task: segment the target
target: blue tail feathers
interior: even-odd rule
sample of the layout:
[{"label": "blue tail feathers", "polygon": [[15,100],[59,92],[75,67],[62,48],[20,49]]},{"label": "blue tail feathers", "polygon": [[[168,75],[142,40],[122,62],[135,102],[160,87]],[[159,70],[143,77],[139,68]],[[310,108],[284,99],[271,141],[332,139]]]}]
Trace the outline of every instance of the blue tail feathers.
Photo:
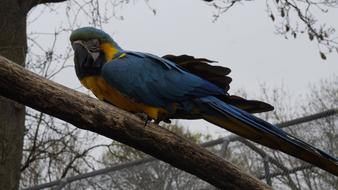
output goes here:
[{"label": "blue tail feathers", "polygon": [[208,105],[217,111],[221,113],[226,117],[231,117],[241,121],[242,122],[260,132],[265,133],[269,133],[277,138],[281,138],[286,142],[301,149],[305,149],[315,154],[319,154],[321,156],[334,162],[338,163],[338,159],[311,145],[287,133],[278,127],[248,113],[231,105],[227,104],[212,96],[204,97],[198,100]]}]

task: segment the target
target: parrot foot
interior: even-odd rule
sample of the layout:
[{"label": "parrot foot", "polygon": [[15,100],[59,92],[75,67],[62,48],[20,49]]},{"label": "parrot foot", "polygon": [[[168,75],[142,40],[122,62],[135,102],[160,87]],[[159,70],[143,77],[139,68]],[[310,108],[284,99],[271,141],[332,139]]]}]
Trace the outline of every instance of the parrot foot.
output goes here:
[{"label": "parrot foot", "polygon": [[145,122],[145,125],[143,126],[147,126],[152,120],[154,124],[159,125],[160,122],[162,121],[168,124],[172,123],[171,122],[171,120],[169,119],[162,118],[154,119],[154,120],[147,115],[148,114],[142,113],[135,113],[135,115],[139,117],[139,118]]},{"label": "parrot foot", "polygon": [[144,113],[135,113],[135,115],[139,117],[141,120],[146,121],[148,120],[148,116]]},{"label": "parrot foot", "polygon": [[157,125],[160,125],[158,124],[162,121],[158,119],[156,119],[156,121],[155,119],[153,123]]},{"label": "parrot foot", "polygon": [[145,125],[143,126],[146,126],[150,123],[152,119],[151,118],[147,116],[147,119],[145,121]]},{"label": "parrot foot", "polygon": [[147,125],[151,120],[148,116],[147,114],[143,113],[135,113],[135,115],[139,117],[139,118],[145,122],[145,125],[143,126],[147,126]]}]

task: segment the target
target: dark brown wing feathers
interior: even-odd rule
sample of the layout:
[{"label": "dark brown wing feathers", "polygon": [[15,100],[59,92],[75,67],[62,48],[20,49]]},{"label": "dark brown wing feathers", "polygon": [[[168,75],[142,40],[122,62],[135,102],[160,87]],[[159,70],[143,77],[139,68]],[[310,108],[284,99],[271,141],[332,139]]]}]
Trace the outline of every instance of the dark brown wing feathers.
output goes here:
[{"label": "dark brown wing feathers", "polygon": [[[228,68],[219,66],[214,66],[210,64],[216,62],[214,61],[203,58],[196,58],[192,56],[186,55],[181,55],[177,56],[173,55],[166,55],[162,57],[167,59],[179,65],[185,69],[189,72],[194,74],[222,88],[227,92],[230,88],[230,84],[232,80],[228,75],[232,71]],[[225,96],[219,96],[218,98],[227,103],[237,107],[251,113],[258,113],[263,112],[270,111],[274,109],[271,105],[264,102],[259,101],[255,100],[247,100],[241,97],[232,95],[227,95]]]},{"label": "dark brown wing feathers", "polygon": [[267,103],[261,101],[253,100],[248,100],[238,96],[232,95],[230,96],[224,96],[218,97],[218,98],[227,103],[246,111],[250,113],[259,113],[264,112],[271,111],[275,108],[273,106]]},{"label": "dark brown wing feathers", "polygon": [[216,61],[212,61],[204,58],[196,58],[192,56],[186,55],[175,56],[173,55],[166,55],[162,57],[166,59],[167,59],[179,65],[184,68],[188,71],[201,77],[209,81],[222,88],[227,92],[228,91],[230,87],[229,85],[232,80],[231,78],[227,76],[231,71],[229,68],[218,66],[214,66],[207,63],[213,63]]}]

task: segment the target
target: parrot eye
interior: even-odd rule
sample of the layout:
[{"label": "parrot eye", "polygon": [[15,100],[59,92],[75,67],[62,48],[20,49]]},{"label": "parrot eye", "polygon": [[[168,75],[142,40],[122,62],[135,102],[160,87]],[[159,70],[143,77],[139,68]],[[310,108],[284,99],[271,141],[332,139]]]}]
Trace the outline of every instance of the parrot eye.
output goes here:
[{"label": "parrot eye", "polygon": [[79,45],[86,49],[88,54],[91,56],[94,61],[96,61],[99,57],[101,53],[100,46],[100,41],[97,39],[92,39],[87,41],[81,40],[79,40],[72,42],[73,48],[75,44]]},{"label": "parrot eye", "polygon": [[99,52],[100,50],[100,43],[98,39],[94,39],[90,40],[84,43],[86,43],[87,50],[90,52]]}]

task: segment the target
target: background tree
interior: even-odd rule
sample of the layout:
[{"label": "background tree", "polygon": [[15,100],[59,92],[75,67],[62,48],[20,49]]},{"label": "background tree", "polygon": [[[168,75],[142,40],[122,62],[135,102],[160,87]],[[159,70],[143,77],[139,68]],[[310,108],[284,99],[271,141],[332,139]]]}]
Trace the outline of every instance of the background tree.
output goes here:
[{"label": "background tree", "polygon": [[[21,161],[23,148],[23,143],[25,127],[24,125],[25,121],[25,107],[22,105],[2,97],[0,97],[0,178],[0,186],[4,189],[17,189],[19,185]],[[40,4],[64,2],[66,0],[27,0],[29,1],[21,0],[5,0],[0,2],[0,54],[18,64],[25,66],[25,62],[27,50],[27,38],[26,29],[27,15],[32,8]],[[47,60],[53,61],[52,52],[48,52],[46,55]],[[44,116],[41,113],[41,117],[36,117],[39,121]],[[28,167],[24,165],[21,170]],[[41,67],[46,67],[48,62]]]},{"label": "background tree", "polygon": [[[20,164],[22,156],[22,150],[24,130],[24,126],[25,110],[24,106],[0,96],[0,176],[0,186],[5,189],[17,189],[18,187],[20,177]],[[25,58],[27,46],[26,33],[26,15],[30,8],[27,4],[20,1],[5,0],[0,2],[0,33],[1,31],[0,40],[0,54],[23,66],[25,65]]]},{"label": "background tree", "polygon": [[[318,46],[320,57],[325,60],[328,53],[334,52],[338,53],[338,44],[336,30],[330,23],[325,23],[322,18],[328,13],[338,7],[338,0],[315,0],[311,1],[295,0],[267,0],[266,3],[267,11],[268,15],[274,23],[276,33],[285,36],[286,39],[291,38],[297,38],[298,35],[303,34],[308,35],[309,40],[311,41],[315,40]],[[230,9],[239,4],[248,2],[248,0],[204,0],[214,7],[216,11],[213,16],[215,21]]]}]

